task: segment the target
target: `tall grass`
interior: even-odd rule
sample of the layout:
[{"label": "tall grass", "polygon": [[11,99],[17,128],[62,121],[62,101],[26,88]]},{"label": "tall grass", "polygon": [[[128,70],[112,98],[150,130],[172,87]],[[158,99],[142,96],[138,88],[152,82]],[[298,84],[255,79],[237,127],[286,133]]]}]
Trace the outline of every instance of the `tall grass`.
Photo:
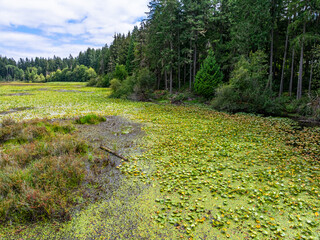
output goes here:
[{"label": "tall grass", "polygon": [[73,198],[75,190],[80,185],[84,178],[85,174],[84,154],[88,151],[85,143],[78,140],[70,134],[73,130],[73,126],[69,124],[64,125],[59,123],[53,123],[48,121],[34,120],[27,122],[18,123],[7,119],[2,122],[0,130],[0,164],[0,223],[16,222],[18,223],[34,221],[46,219],[57,219],[64,220],[69,218],[69,210],[73,203]]}]

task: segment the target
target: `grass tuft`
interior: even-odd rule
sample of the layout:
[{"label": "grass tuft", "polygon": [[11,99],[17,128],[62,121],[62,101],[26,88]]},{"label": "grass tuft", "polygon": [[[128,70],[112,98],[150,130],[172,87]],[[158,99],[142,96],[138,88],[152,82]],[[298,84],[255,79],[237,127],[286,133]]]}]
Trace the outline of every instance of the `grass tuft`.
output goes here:
[{"label": "grass tuft", "polygon": [[98,123],[102,122],[106,121],[106,118],[101,116],[98,116],[94,114],[88,114],[90,115],[83,116],[76,119],[75,122],[77,124],[100,124]]}]

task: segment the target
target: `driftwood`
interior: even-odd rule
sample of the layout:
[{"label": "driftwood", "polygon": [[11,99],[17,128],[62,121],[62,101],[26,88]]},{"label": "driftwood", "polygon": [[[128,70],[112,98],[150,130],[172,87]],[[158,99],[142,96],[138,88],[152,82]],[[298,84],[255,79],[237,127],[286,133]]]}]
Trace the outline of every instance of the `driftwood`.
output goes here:
[{"label": "driftwood", "polygon": [[100,150],[101,149],[108,152],[121,159],[125,161],[130,161],[128,159],[122,156],[110,149],[104,146],[100,146]]}]

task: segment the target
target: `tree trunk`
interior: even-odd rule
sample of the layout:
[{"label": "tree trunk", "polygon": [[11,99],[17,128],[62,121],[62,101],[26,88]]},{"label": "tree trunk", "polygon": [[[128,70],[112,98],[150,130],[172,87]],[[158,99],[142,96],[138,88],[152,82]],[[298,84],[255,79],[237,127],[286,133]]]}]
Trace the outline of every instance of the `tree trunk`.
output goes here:
[{"label": "tree trunk", "polygon": [[[191,92],[192,88],[192,62],[190,62],[189,71],[190,71],[189,82],[189,89]],[[193,58],[189,59],[192,60],[192,59]]]},{"label": "tree trunk", "polygon": [[294,62],[295,54],[295,50],[293,47],[292,54],[292,59],[291,70],[291,74],[289,86],[289,94],[291,98],[292,95],[293,82],[294,74]]},{"label": "tree trunk", "polygon": [[180,28],[178,31],[178,86],[180,91],[181,85],[181,58],[180,54],[181,56],[180,41]]},{"label": "tree trunk", "polygon": [[158,72],[157,74],[157,79],[158,77],[157,86],[157,90],[160,90],[161,79],[161,73],[159,74]]},{"label": "tree trunk", "polygon": [[171,95],[173,91],[172,86],[173,88],[173,71],[171,67],[170,72],[170,93]]},{"label": "tree trunk", "polygon": [[181,86],[181,66],[179,61],[178,66],[178,79],[179,83],[178,81],[179,87],[178,85],[180,91]]},{"label": "tree trunk", "polygon": [[193,69],[193,83],[195,82],[196,74],[197,58],[197,44],[196,46],[197,39],[197,35],[195,40],[194,47],[194,54]]},{"label": "tree trunk", "polygon": [[187,67],[185,63],[184,65],[184,86],[186,83],[186,71]]},{"label": "tree trunk", "polygon": [[164,73],[165,75],[165,90],[168,90],[168,86],[167,77],[167,73],[166,69]]},{"label": "tree trunk", "polygon": [[310,97],[311,94],[311,88],[312,84],[313,70],[313,57],[312,59],[310,73],[309,84],[308,93]]},{"label": "tree trunk", "polygon": [[[173,69],[172,65],[173,65],[172,61],[172,57],[171,59],[170,74],[170,87],[169,85],[170,89],[170,94],[172,94],[173,80]],[[173,44],[171,40],[170,43],[170,49],[172,53],[173,48]]]},{"label": "tree trunk", "polygon": [[192,88],[192,40],[190,40],[190,63],[189,70],[190,74],[189,79],[189,88],[191,92]]},{"label": "tree trunk", "polygon": [[[300,58],[299,73],[298,83],[297,92],[297,98],[298,100],[301,99],[302,95],[302,83],[303,67],[303,62],[304,46],[304,36],[302,37],[301,48]],[[304,23],[303,28],[303,35],[305,34],[306,28],[306,23]]]},{"label": "tree trunk", "polygon": [[272,26],[271,35],[271,40],[270,57],[270,64],[269,75],[269,79],[267,87],[270,87],[270,90],[272,90],[273,78],[273,59],[274,43],[274,29]]},{"label": "tree trunk", "polygon": [[285,67],[286,60],[287,54],[288,41],[289,35],[289,29],[290,19],[288,24],[286,36],[285,49],[282,68],[281,80],[280,85],[279,96],[280,98],[283,92],[284,75]]}]

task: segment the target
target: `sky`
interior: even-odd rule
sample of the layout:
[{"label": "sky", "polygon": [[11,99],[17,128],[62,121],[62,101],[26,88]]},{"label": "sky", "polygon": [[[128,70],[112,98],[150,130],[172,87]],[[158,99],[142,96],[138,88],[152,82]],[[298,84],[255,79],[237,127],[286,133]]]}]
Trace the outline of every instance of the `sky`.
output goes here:
[{"label": "sky", "polygon": [[40,57],[51,58],[55,55],[61,57],[67,57],[71,54],[76,57],[80,51],[85,51],[88,47],[93,48],[100,48],[112,42],[115,33],[128,33],[135,25],[139,25],[148,10],[148,0],[58,0],[0,0],[0,55],[15,59],[24,58]]}]

